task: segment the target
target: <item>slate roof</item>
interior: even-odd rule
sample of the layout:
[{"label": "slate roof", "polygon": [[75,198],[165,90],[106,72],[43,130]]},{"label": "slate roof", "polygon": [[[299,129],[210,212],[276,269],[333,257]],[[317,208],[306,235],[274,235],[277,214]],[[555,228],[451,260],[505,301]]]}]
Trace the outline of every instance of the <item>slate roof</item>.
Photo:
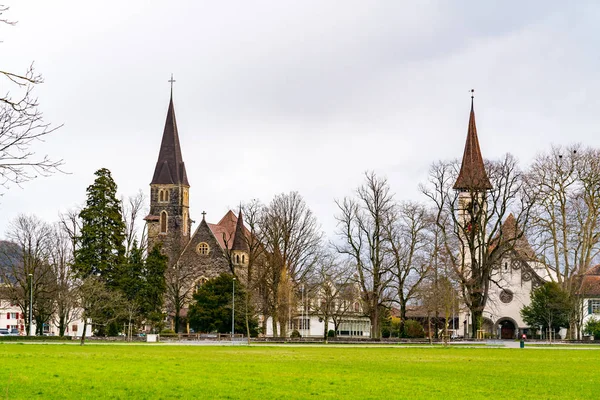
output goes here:
[{"label": "slate roof", "polygon": [[232,250],[249,251],[248,243],[246,239],[246,235],[245,228],[243,222],[243,218],[241,210],[240,210],[237,218],[235,231],[233,243]]},{"label": "slate roof", "polygon": [[493,189],[486,172],[478,140],[473,103],[472,97],[468,131],[460,172],[453,189],[458,190],[468,190],[483,191]]},{"label": "slate roof", "polygon": [[189,184],[180,146],[173,102],[172,92],[171,95],[169,105],[164,129],[159,154],[151,184],[181,184],[189,186]]}]

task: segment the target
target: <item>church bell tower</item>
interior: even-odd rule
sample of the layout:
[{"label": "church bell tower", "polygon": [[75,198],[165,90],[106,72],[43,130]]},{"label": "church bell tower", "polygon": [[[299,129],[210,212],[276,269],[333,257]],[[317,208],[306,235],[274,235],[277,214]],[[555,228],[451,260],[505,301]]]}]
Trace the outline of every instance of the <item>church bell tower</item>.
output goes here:
[{"label": "church bell tower", "polygon": [[[472,95],[467,137],[459,175],[453,187],[458,193],[458,219],[465,242],[470,244],[476,251],[481,249],[485,235],[485,217],[487,209],[486,192],[493,189],[486,172],[478,140],[474,109],[474,96]],[[470,260],[469,246],[464,246],[463,255],[465,260]]]},{"label": "church bell tower", "polygon": [[173,82],[175,82],[171,75],[171,95],[159,153],[152,180],[150,184],[150,213],[146,218],[148,237],[148,249],[151,250],[157,243],[162,243],[164,253],[169,256],[170,262],[173,262],[190,238],[189,193],[190,186],[188,180],[180,146],[173,101]]}]

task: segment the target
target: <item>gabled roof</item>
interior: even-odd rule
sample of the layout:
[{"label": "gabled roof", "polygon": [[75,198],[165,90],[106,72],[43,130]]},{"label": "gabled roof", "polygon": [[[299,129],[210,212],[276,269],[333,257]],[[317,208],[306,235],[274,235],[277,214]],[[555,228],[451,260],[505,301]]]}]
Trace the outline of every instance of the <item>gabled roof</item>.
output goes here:
[{"label": "gabled roof", "polygon": [[187,175],[181,152],[173,102],[172,91],[160,148],[159,154],[151,184],[181,184],[189,186]]},{"label": "gabled roof", "polygon": [[472,99],[468,130],[460,172],[453,188],[456,190],[468,190],[483,191],[493,189],[486,172],[478,140],[473,103],[473,96]]},{"label": "gabled roof", "polygon": [[[216,224],[208,224],[209,227],[222,249],[227,248],[235,250],[243,250],[247,251],[247,246],[245,249],[239,248],[235,248],[236,234],[238,229],[241,228],[244,235],[251,235],[247,229],[243,224],[243,220],[240,218],[239,224],[238,219],[230,209],[221,220]],[[246,242],[243,237],[237,240],[242,239],[245,244]],[[239,216],[241,217],[241,211]]]},{"label": "gabled roof", "polygon": [[584,296],[596,297],[600,297],[600,264],[591,268],[584,274],[581,285],[580,294]]}]

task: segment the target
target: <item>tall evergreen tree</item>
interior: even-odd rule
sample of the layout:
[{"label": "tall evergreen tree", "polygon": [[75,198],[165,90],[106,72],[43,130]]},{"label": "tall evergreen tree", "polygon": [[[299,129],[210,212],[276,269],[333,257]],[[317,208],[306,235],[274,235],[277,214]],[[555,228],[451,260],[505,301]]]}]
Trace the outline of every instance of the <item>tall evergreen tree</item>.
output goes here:
[{"label": "tall evergreen tree", "polygon": [[167,267],[168,257],[161,252],[160,245],[157,245],[148,253],[143,270],[144,284],[140,299],[141,309],[144,317],[153,327],[157,327],[163,319],[164,294],[166,290],[165,272]]},{"label": "tall evergreen tree", "polygon": [[75,269],[79,276],[83,278],[93,275],[101,277],[109,286],[115,286],[115,273],[119,266],[125,263],[125,227],[121,212],[121,205],[116,196],[117,186],[108,169],[102,168],[95,173],[96,177],[94,183],[87,188],[87,199],[85,208],[79,214],[82,221],[81,235],[77,238],[77,247],[75,255]]}]

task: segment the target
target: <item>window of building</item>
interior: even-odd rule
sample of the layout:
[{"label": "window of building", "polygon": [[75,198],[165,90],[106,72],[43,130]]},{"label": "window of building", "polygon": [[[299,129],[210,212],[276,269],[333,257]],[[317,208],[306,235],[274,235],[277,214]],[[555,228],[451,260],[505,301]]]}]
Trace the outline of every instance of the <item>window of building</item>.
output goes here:
[{"label": "window of building", "polygon": [[159,202],[163,202],[164,200],[164,192],[161,188],[161,190],[159,190]]},{"label": "window of building", "polygon": [[236,263],[239,264],[240,262],[240,256],[238,255],[236,255]]},{"label": "window of building", "polygon": [[589,300],[588,309],[589,314],[600,314],[600,300]]},{"label": "window of building", "polygon": [[242,263],[245,263],[245,255],[242,255]]},{"label": "window of building", "polygon": [[13,312],[12,312],[10,316],[11,319],[18,319],[19,317],[19,313]]},{"label": "window of building", "polygon": [[207,243],[203,242],[201,242],[197,247],[197,253],[201,255],[208,255],[210,251],[209,245]]},{"label": "window of building", "polygon": [[167,202],[170,200],[170,192],[169,190],[165,190],[165,196],[164,201]]},{"label": "window of building", "polygon": [[184,212],[183,215],[183,234],[186,235],[187,235],[188,223],[188,219],[187,212]]},{"label": "window of building", "polygon": [[195,286],[195,292],[198,292],[201,286],[205,284],[208,280],[209,279],[205,277],[201,277],[196,283]]},{"label": "window of building", "polygon": [[160,233],[165,233],[167,232],[167,228],[168,216],[166,211],[162,211],[160,215]]},{"label": "window of building", "polygon": [[78,329],[78,325],[74,325],[76,324],[72,325],[72,331],[73,333],[77,333]]}]

